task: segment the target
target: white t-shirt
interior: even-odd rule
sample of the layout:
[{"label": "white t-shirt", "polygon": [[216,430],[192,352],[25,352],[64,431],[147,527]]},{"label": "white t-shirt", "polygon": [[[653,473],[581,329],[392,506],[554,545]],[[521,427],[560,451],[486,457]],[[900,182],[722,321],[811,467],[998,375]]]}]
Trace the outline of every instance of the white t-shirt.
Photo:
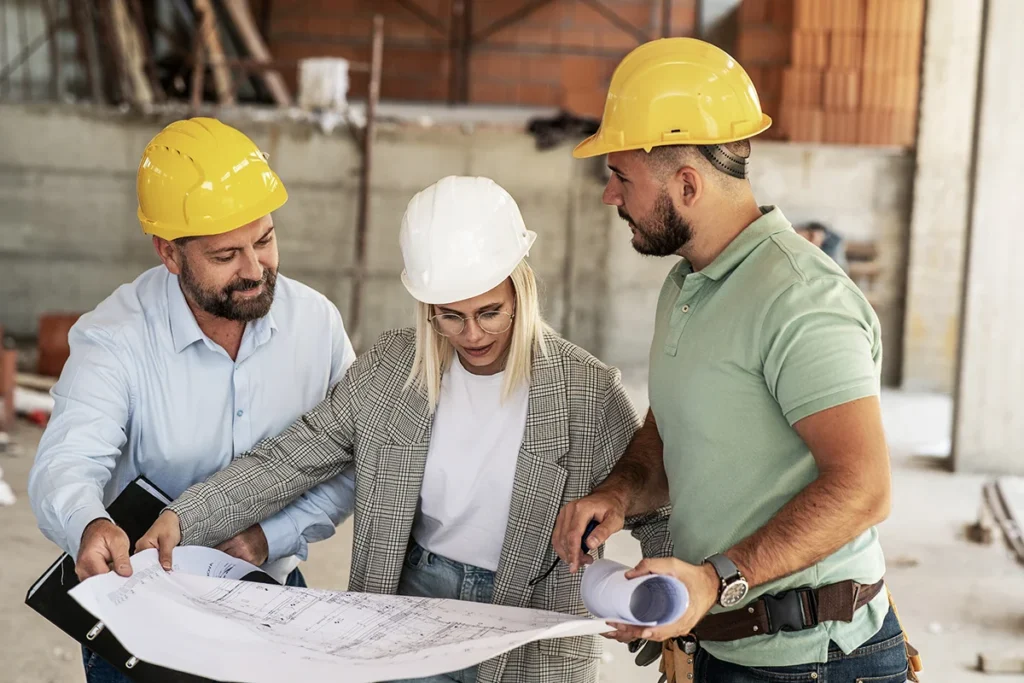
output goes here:
[{"label": "white t-shirt", "polygon": [[435,414],[413,537],[424,549],[452,560],[493,571],[497,569],[507,526],[517,460],[525,429],[529,390],[525,383],[505,401],[501,401],[504,373],[481,377],[468,373],[457,357],[443,377],[438,405]]}]

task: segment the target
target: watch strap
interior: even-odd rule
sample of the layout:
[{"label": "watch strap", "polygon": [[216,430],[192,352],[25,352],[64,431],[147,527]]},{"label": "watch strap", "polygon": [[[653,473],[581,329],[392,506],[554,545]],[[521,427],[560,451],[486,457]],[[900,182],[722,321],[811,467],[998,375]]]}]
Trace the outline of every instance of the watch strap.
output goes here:
[{"label": "watch strap", "polygon": [[719,577],[723,582],[727,582],[735,578],[740,578],[740,573],[737,565],[724,554],[715,554],[705,559],[706,562],[712,565]]}]

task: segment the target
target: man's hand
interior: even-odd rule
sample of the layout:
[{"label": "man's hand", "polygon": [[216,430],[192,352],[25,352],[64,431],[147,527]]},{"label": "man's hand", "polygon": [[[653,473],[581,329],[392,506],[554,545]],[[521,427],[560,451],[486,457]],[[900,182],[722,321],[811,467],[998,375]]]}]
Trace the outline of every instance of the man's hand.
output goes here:
[{"label": "man's hand", "polygon": [[260,524],[256,524],[217,546],[216,549],[257,566],[261,566],[267,561],[269,550],[267,538]]},{"label": "man's hand", "polygon": [[99,518],[89,523],[84,529],[74,571],[80,580],[109,572],[111,564],[118,575],[126,577],[131,576],[132,570],[129,558],[130,542],[125,532],[106,518]]},{"label": "man's hand", "polygon": [[616,532],[622,529],[624,525],[626,504],[622,498],[610,492],[595,492],[589,496],[567,504],[561,510],[556,521],[552,542],[553,547],[559,557],[568,564],[571,573],[575,573],[582,564],[591,564],[594,558],[582,552],[581,540],[588,524],[592,520],[596,520],[600,523],[588,536],[587,544],[590,549],[595,549],[605,542]]},{"label": "man's hand", "polygon": [[170,572],[172,566],[172,549],[178,545],[181,540],[180,523],[177,514],[169,510],[165,510],[157,520],[136,544],[136,552],[151,548],[156,548],[159,554],[159,558],[162,568]]},{"label": "man's hand", "polygon": [[686,563],[674,558],[659,558],[655,559],[645,559],[633,569],[625,573],[627,579],[652,574],[674,576],[686,586],[689,596],[689,604],[683,616],[676,623],[656,628],[610,623],[617,630],[613,633],[605,634],[605,637],[627,643],[637,639],[660,641],[689,634],[697,624],[717,602],[720,580],[713,567],[707,564],[696,566]]}]

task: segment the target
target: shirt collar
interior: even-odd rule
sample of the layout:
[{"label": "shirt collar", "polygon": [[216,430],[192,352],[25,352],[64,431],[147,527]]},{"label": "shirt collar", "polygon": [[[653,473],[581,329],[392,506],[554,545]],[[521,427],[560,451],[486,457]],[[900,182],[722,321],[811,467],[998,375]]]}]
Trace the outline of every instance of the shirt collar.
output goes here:
[{"label": "shirt collar", "polygon": [[[167,281],[167,291],[169,323],[175,352],[180,353],[197,341],[205,341],[212,347],[217,347],[201,330],[181,290],[178,276],[169,273]],[[247,324],[243,339],[244,348],[247,336],[253,339],[253,348],[257,348],[268,341],[278,328],[273,315],[273,308],[277,303],[276,297],[270,311],[266,316]]]},{"label": "shirt collar", "polygon": [[772,206],[764,206],[760,208],[762,215],[748,226],[728,244],[724,251],[700,272],[712,280],[720,280],[729,274],[745,260],[757,247],[772,236],[793,228],[779,208]]},{"label": "shirt collar", "polygon": [[179,353],[192,344],[205,338],[180,288],[178,276],[169,273],[167,280],[167,294],[169,323],[175,352]]}]

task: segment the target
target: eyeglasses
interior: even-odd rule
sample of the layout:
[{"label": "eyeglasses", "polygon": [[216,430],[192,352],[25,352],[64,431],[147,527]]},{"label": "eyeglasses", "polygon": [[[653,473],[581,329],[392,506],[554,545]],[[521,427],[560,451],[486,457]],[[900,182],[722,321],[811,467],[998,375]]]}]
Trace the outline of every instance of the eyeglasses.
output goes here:
[{"label": "eyeglasses", "polygon": [[[473,316],[480,328],[486,333],[492,335],[502,334],[511,327],[514,315],[503,311],[484,311]],[[431,324],[437,333],[446,337],[456,337],[463,333],[465,329],[467,318],[454,313],[446,313],[433,316],[430,320]]]}]

